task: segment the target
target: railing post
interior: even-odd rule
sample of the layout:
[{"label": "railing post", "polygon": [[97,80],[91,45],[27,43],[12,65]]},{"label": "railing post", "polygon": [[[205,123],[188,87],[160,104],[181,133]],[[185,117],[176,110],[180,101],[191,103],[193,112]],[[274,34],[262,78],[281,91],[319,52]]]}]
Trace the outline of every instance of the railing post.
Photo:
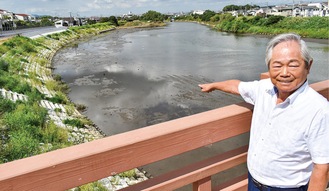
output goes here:
[{"label": "railing post", "polygon": [[211,176],[210,176],[208,177],[207,177],[198,181],[193,183],[193,191],[211,191]]}]

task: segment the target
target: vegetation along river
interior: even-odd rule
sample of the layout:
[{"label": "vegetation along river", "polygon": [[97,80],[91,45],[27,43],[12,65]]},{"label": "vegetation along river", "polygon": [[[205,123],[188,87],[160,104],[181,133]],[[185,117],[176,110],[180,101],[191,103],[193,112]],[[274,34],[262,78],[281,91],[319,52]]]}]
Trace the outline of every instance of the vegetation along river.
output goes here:
[{"label": "vegetation along river", "polygon": [[[54,73],[61,75],[63,80],[70,86],[69,96],[73,102],[87,106],[85,113],[105,134],[111,135],[182,117],[243,101],[240,97],[218,92],[207,94],[201,93],[198,84],[235,78],[242,80],[254,80],[259,79],[260,73],[268,71],[265,64],[265,47],[272,36],[249,36],[218,32],[210,29],[206,26],[194,23],[180,23],[176,22],[162,28],[144,29],[121,29],[107,33],[62,49],[55,56],[53,60]],[[310,48],[314,61],[309,78],[310,83],[329,79],[328,40],[316,41],[307,39],[307,43]],[[229,141],[218,146],[210,146],[200,151],[190,153],[190,160],[196,160],[195,154],[202,157],[227,150],[227,146],[236,147],[247,144],[249,135],[244,135],[237,139]],[[168,165],[163,164],[149,169],[154,174],[168,170]],[[169,166],[174,166],[175,162],[171,161]],[[178,156],[176,160],[181,160]]]}]

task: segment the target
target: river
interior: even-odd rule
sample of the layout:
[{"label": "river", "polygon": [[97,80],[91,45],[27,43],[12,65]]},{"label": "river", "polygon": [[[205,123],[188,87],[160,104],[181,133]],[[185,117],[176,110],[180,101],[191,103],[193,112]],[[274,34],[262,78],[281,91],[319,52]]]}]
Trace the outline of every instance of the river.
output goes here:
[{"label": "river", "polygon": [[[85,41],[78,42],[59,51],[53,59],[54,73],[61,75],[63,80],[70,86],[69,96],[73,102],[87,106],[87,110],[83,113],[89,118],[107,135],[112,135],[181,117],[236,103],[243,102],[240,97],[218,92],[207,94],[201,93],[198,84],[235,78],[242,80],[258,80],[261,72],[266,72],[267,68],[264,61],[266,46],[271,36],[239,35],[214,31],[206,26],[194,23],[182,23],[174,22],[163,28],[143,29],[121,29],[89,39]],[[152,174],[160,174],[178,166],[177,161],[186,160],[186,164],[217,153],[244,145],[248,143],[248,134],[218,144],[209,146],[197,151],[190,152],[188,159],[178,156],[163,163],[151,165],[144,168]],[[322,41],[306,40],[314,58],[314,62],[308,79],[311,83],[323,80],[329,79],[328,41]]]}]

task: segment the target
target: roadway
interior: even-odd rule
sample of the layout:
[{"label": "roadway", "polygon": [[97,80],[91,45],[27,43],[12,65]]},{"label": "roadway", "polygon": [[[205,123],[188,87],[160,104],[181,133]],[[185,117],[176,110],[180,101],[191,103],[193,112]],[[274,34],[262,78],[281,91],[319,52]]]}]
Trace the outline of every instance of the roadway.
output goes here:
[{"label": "roadway", "polygon": [[3,38],[9,37],[11,36],[20,35],[31,38],[36,38],[41,36],[44,35],[60,32],[64,31],[68,28],[64,27],[57,28],[54,26],[50,26],[46,27],[41,27],[33,28],[21,29],[6,31],[1,31],[0,29],[0,39]]}]

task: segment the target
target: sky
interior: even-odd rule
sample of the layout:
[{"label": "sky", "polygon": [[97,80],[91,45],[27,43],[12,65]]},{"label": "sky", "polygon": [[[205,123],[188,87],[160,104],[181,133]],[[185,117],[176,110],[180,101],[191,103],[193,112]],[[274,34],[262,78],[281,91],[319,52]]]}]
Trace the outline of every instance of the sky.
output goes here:
[{"label": "sky", "polygon": [[145,13],[150,10],[152,10],[163,13],[188,12],[192,10],[207,10],[218,11],[223,9],[227,5],[239,5],[254,4],[262,6],[270,5],[291,4],[294,2],[300,2],[296,0],[221,0],[0,0],[0,8],[9,11],[19,14],[33,14],[65,17],[74,16],[86,17],[93,16],[102,16],[106,17],[114,15],[117,16],[131,12],[134,14],[140,14]]}]

